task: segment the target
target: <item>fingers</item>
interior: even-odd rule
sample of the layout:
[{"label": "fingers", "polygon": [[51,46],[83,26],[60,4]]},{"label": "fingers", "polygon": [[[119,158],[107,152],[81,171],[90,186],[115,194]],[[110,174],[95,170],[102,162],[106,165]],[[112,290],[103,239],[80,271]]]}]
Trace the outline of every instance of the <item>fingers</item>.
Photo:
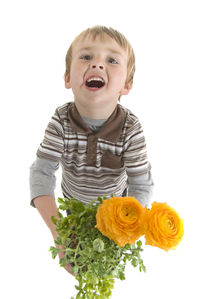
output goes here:
[{"label": "fingers", "polygon": [[[71,275],[76,276],[75,274],[71,272],[71,265],[69,264],[68,263],[65,267],[65,268]],[[64,252],[60,252],[59,255],[59,257],[60,259],[64,257],[65,253]]]},{"label": "fingers", "polygon": [[71,268],[70,264],[67,264],[65,267],[65,268],[71,275],[76,276],[75,274],[71,272]]}]

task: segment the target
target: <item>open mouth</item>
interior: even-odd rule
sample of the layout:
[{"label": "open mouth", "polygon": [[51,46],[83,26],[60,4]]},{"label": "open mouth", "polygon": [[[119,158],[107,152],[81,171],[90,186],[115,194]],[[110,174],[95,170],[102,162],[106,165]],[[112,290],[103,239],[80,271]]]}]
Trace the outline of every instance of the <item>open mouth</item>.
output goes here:
[{"label": "open mouth", "polygon": [[85,83],[87,87],[91,88],[98,89],[102,88],[105,84],[105,82],[102,78],[98,77],[94,77],[87,79],[86,83]]}]

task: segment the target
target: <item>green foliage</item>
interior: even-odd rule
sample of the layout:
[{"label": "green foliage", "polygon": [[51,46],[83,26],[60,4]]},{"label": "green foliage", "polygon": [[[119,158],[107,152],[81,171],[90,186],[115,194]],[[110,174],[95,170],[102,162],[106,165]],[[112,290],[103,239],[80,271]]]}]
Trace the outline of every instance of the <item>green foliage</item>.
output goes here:
[{"label": "green foliage", "polygon": [[94,240],[93,243],[93,249],[98,252],[100,253],[101,252],[104,250],[104,242],[99,238],[98,238]]},{"label": "green foliage", "polygon": [[[58,210],[60,218],[59,221],[53,217],[52,218],[53,223],[56,224],[56,229],[59,236],[55,242],[55,243],[64,247],[64,250],[51,246],[49,250],[52,254],[52,258],[55,258],[59,253],[64,251],[64,255],[59,262],[61,267],[65,267],[67,264],[71,264],[71,271],[76,275],[75,277],[79,284],[74,287],[77,289],[76,299],[82,298],[89,299],[107,299],[111,297],[114,286],[114,279],[117,278],[121,280],[125,280],[125,267],[128,260],[133,267],[139,267],[140,272],[142,271],[147,272],[139,253],[144,250],[141,247],[143,242],[139,241],[131,245],[128,244],[123,247],[118,246],[116,243],[105,236],[95,227],[96,223],[96,215],[98,207],[102,202],[102,197],[92,201],[90,204],[85,205],[79,201],[72,199],[71,200],[58,198],[59,206]],[[64,217],[60,211],[66,211],[67,209],[71,210],[72,214],[68,216]]]}]

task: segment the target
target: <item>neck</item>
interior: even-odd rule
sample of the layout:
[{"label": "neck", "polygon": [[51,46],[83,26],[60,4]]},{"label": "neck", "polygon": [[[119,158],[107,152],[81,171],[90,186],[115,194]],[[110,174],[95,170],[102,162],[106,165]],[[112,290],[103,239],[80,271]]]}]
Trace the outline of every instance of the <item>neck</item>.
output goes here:
[{"label": "neck", "polygon": [[89,106],[86,107],[82,105],[78,102],[75,101],[75,104],[78,111],[80,115],[86,117],[86,118],[95,119],[108,119],[115,109],[116,108],[116,104],[108,107],[91,107],[94,105]]}]

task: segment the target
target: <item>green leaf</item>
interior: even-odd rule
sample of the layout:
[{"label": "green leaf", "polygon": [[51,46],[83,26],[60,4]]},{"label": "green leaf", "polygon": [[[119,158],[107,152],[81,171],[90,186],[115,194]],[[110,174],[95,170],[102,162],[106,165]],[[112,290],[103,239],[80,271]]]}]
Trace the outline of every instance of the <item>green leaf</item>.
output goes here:
[{"label": "green leaf", "polygon": [[138,241],[137,242],[137,247],[139,247],[139,249],[142,245],[142,241],[140,240]]},{"label": "green leaf", "polygon": [[[81,218],[84,214],[85,216],[86,210],[83,211],[79,213],[79,217],[82,219],[83,218]],[[81,221],[81,220],[80,219],[80,221]]]},{"label": "green leaf", "polygon": [[130,248],[133,249],[135,249],[135,247],[136,249],[135,244],[131,244]]},{"label": "green leaf", "polygon": [[83,203],[79,201],[75,200],[73,203],[72,208],[71,206],[71,210],[72,214],[78,214],[84,211],[85,208]]},{"label": "green leaf", "polygon": [[59,253],[65,251],[62,249],[56,248],[52,246],[51,246],[49,250],[52,254],[52,258],[55,259],[55,258]]},{"label": "green leaf", "polygon": [[57,219],[53,216],[51,216],[51,221],[56,225],[58,221],[58,219]]},{"label": "green leaf", "polygon": [[62,245],[61,238],[60,237],[56,237],[58,238],[54,241],[56,243],[54,244],[61,245]]},{"label": "green leaf", "polygon": [[63,215],[59,212],[58,211],[58,215],[60,218],[61,220],[63,217]]},{"label": "green leaf", "polygon": [[140,273],[141,271],[146,272],[146,268],[143,264],[143,262],[140,266]]},{"label": "green leaf", "polygon": [[79,267],[75,265],[76,266],[72,267],[71,268],[72,273],[77,273],[79,269]]},{"label": "green leaf", "polygon": [[119,275],[120,280],[125,280],[125,276],[123,272],[120,272]]},{"label": "green leaf", "polygon": [[135,267],[139,266],[138,265],[138,259],[134,258],[133,257],[131,264]]},{"label": "green leaf", "polygon": [[67,263],[67,260],[65,256],[64,257],[60,259],[59,263],[61,267],[65,267]]},{"label": "green leaf", "polygon": [[96,238],[93,242],[93,249],[98,252],[100,253],[101,252],[104,250],[104,243],[100,238]]},{"label": "green leaf", "polygon": [[63,199],[61,198],[59,198],[57,199],[58,203],[65,204],[66,201]]},{"label": "green leaf", "polygon": [[101,205],[103,202],[102,198],[100,197],[98,197],[97,200],[97,202],[98,200]]}]

